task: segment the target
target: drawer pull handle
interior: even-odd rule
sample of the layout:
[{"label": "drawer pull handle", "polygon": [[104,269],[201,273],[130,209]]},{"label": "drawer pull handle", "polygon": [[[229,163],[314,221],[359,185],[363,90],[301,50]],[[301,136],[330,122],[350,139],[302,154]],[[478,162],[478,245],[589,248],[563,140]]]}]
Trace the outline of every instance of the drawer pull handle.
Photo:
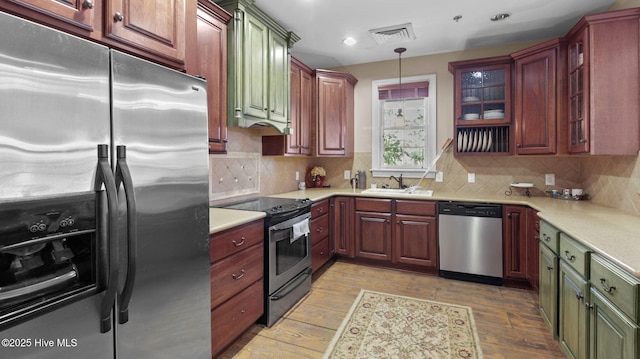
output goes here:
[{"label": "drawer pull handle", "polygon": [[546,242],[550,242],[551,237],[546,235],[547,234],[543,234],[543,238]]},{"label": "drawer pull handle", "polygon": [[320,207],[316,208],[317,212],[322,213],[324,211],[323,207]]},{"label": "drawer pull handle", "polygon": [[549,265],[548,264],[546,268],[548,268],[546,269],[550,271],[553,270],[553,266]]},{"label": "drawer pull handle", "polygon": [[241,241],[240,242],[236,242],[236,240],[232,240],[232,242],[236,248],[237,247],[242,246],[245,242],[245,237],[243,237],[245,236],[241,237]]},{"label": "drawer pull handle", "polygon": [[603,288],[605,292],[612,294],[616,289],[616,287],[614,286],[607,286],[606,282],[607,282],[605,278],[601,278],[600,280],[602,288]]},{"label": "drawer pull handle", "polygon": [[240,275],[232,274],[232,278],[236,280],[238,280],[244,277],[245,273],[245,271],[243,268]]},{"label": "drawer pull handle", "polygon": [[565,255],[566,259],[572,262],[575,261],[576,257],[574,255],[570,255],[570,252],[567,250],[565,250]]},{"label": "drawer pull handle", "polygon": [[323,232],[324,231],[324,227],[319,227],[316,231],[319,233]]}]

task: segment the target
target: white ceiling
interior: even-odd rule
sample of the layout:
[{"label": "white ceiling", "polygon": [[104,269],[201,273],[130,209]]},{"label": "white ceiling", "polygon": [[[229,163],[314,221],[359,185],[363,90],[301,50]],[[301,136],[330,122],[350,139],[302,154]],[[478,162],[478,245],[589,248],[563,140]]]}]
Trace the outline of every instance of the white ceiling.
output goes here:
[{"label": "white ceiling", "polygon": [[[399,56],[392,50],[398,47],[408,48],[402,58],[529,41],[547,39],[564,35],[582,15],[607,10],[615,0],[389,0],[254,0],[257,6],[284,27],[300,36],[301,40],[295,44],[290,53],[312,68],[327,68],[395,59]],[[412,23],[416,39],[377,45],[368,30],[402,24]],[[503,21],[493,22],[489,18],[500,13],[511,13],[510,17]],[[350,48],[341,42],[347,37],[353,37],[360,42]],[[463,17],[457,22],[452,19],[458,15]]]}]

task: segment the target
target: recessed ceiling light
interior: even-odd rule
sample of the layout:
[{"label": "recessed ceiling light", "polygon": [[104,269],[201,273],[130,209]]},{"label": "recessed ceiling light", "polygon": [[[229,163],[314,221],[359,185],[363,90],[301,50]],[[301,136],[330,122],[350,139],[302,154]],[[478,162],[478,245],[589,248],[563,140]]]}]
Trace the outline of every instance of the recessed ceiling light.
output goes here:
[{"label": "recessed ceiling light", "polygon": [[357,40],[351,37],[349,37],[345,39],[344,38],[343,43],[348,46],[352,46],[356,44],[357,42]]},{"label": "recessed ceiling light", "polygon": [[495,14],[492,18],[491,16],[491,21],[501,21],[506,19],[512,15],[509,13],[501,13],[496,15]]}]

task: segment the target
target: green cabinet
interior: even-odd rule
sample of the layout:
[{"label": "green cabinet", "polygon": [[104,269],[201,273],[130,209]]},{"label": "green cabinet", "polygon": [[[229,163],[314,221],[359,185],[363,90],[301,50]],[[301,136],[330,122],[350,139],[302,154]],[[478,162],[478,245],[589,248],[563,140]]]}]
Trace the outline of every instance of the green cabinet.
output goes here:
[{"label": "green cabinet", "polygon": [[625,271],[599,253],[593,253],[590,248],[563,233],[545,221],[540,222],[539,293],[540,311],[544,320],[552,329],[565,356],[572,359],[638,359],[640,354],[640,279]]},{"label": "green cabinet", "polygon": [[612,304],[595,288],[591,288],[591,312],[592,310],[590,333],[590,359],[628,358],[637,358],[639,342],[638,338],[640,330],[637,323],[633,322]]},{"label": "green cabinet", "polygon": [[541,315],[548,326],[550,328],[554,338],[558,338],[558,285],[559,259],[557,254],[559,249],[559,243],[560,231],[545,221],[540,221],[540,227],[539,264],[539,303]]},{"label": "green cabinet", "polygon": [[272,126],[282,133],[290,133],[289,107],[290,99],[290,57],[289,50],[300,38],[294,33],[286,30],[255,6],[251,0],[224,0],[217,3],[234,16],[229,26],[228,37],[228,108],[229,124],[241,127]]},{"label": "green cabinet", "polygon": [[558,337],[558,321],[557,317],[558,295],[558,258],[555,252],[540,241],[539,252],[539,300],[540,312],[546,324],[550,328],[554,338]]},{"label": "green cabinet", "polygon": [[600,255],[594,254],[590,259],[591,299],[590,310],[591,308],[590,347],[591,359],[628,358],[638,358],[640,344],[639,339],[640,330],[638,324],[640,317],[640,280],[626,272]]},{"label": "green cabinet", "polygon": [[585,303],[589,303],[589,284],[586,279],[572,268],[567,262],[561,259],[558,281],[559,303],[559,328],[558,337],[560,344],[562,350],[568,358],[574,359],[587,358],[589,321],[589,314],[588,309]]}]

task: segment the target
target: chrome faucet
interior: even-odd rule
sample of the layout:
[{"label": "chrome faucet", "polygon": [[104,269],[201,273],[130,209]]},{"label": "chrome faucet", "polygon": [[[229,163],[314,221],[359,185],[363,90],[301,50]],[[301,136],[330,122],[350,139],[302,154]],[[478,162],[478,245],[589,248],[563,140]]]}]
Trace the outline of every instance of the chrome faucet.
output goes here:
[{"label": "chrome faucet", "polygon": [[403,184],[403,179],[402,174],[398,177],[400,178],[397,178],[394,176],[393,175],[388,178],[391,179],[392,179],[397,181],[399,185],[399,189],[402,189],[406,187]]}]

